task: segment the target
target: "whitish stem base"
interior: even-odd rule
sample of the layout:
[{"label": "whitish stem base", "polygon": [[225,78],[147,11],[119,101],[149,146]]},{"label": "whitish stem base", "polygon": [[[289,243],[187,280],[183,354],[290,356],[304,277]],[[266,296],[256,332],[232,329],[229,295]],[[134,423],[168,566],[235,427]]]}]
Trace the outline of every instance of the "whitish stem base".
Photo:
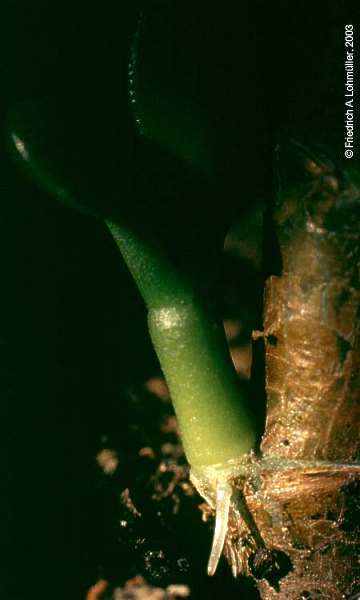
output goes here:
[{"label": "whitish stem base", "polygon": [[242,485],[240,481],[250,479],[256,484],[262,471],[271,470],[311,469],[336,471],[350,468],[358,472],[360,468],[359,463],[341,463],[322,461],[292,460],[280,459],[276,457],[264,456],[260,458],[251,452],[240,459],[221,464],[192,468],[190,477],[198,492],[215,512],[215,524],[213,540],[207,569],[209,575],[214,575],[221,556],[223,552],[228,556],[234,577],[240,574],[248,574],[248,559],[251,553],[260,548],[265,549],[265,543],[249,510],[242,492]]},{"label": "whitish stem base", "polygon": [[[249,455],[240,461],[231,461],[227,463],[200,468],[191,470],[191,479],[197,490],[215,512],[215,525],[212,545],[207,569],[208,575],[214,575],[216,571],[220,558],[224,550],[229,554],[233,575],[236,576],[245,570],[243,566],[238,564],[241,553],[240,548],[234,548],[228,535],[230,527],[230,521],[235,522],[242,533],[246,531],[250,540],[251,534],[246,517],[239,501],[239,489],[234,487],[234,481],[244,469],[247,473],[252,459]],[[253,541],[249,544],[253,549],[256,545]],[[239,543],[241,538],[239,535]]]},{"label": "whitish stem base", "polygon": [[215,509],[216,513],[215,527],[211,551],[208,563],[207,571],[210,576],[214,575],[223,550],[228,527],[230,503],[233,490],[228,481],[222,481],[221,479],[217,481],[216,488],[216,505]]}]

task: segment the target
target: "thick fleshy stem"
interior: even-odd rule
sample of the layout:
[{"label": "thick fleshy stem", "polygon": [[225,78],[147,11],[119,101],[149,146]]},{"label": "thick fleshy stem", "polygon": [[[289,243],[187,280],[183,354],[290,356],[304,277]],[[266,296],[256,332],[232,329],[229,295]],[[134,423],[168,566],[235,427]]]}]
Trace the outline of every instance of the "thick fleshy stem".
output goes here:
[{"label": "thick fleshy stem", "polygon": [[[214,572],[222,550],[227,529],[228,511],[231,494],[229,468],[250,451],[255,442],[255,429],[249,417],[227,346],[222,325],[204,305],[192,284],[171,263],[166,256],[147,235],[137,235],[137,218],[136,226],[132,229],[111,221],[106,222],[136,282],[148,309],[149,331],[174,403],[186,456],[191,466],[191,472],[196,471],[201,480],[205,480],[208,466],[211,473],[216,472],[216,477],[211,476],[208,480],[209,495],[211,506],[217,509],[217,521],[208,572]],[[55,163],[49,163],[47,150],[49,139],[40,135],[32,136],[32,129],[23,131],[22,126],[27,119],[22,116],[17,127],[10,127],[9,132],[12,152],[22,165],[41,186],[63,203],[76,207],[83,207],[73,196],[71,184],[63,178]],[[38,113],[30,111],[27,121],[37,123]]]},{"label": "thick fleshy stem", "polygon": [[[244,399],[241,394],[224,336],[223,329],[199,300],[190,284],[182,278],[165,257],[152,245],[116,223],[107,221],[108,226],[138,286],[148,309],[148,322],[151,338],[170,391],[178,421],[186,456],[192,468],[197,474],[193,479],[195,485],[199,478],[207,481],[210,493],[208,499],[216,512],[214,537],[208,567],[209,576],[214,574],[223,549],[228,527],[229,512],[233,488],[231,483],[232,465],[251,450],[255,442],[255,429],[247,412]],[[206,498],[201,485],[198,490]]]},{"label": "thick fleshy stem", "polygon": [[229,462],[242,456],[253,447],[255,440],[255,431],[239,388],[236,373],[232,364],[222,328],[200,302],[188,282],[184,281],[171,264],[151,245],[117,224],[107,221],[108,226],[136,282],[148,308],[148,321],[151,338],[171,394],[178,420],[186,455],[191,466],[197,467]]}]

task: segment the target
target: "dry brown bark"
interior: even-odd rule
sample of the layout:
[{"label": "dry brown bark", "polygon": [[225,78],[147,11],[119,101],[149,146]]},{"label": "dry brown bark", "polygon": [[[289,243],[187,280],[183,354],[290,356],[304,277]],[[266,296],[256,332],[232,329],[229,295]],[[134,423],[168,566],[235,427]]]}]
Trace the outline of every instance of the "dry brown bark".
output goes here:
[{"label": "dry brown bark", "polygon": [[353,176],[337,170],[330,160],[314,153],[294,142],[285,148],[280,147],[280,190],[273,215],[282,259],[282,275],[268,278],[265,294],[264,329],[266,361],[267,420],[261,447],[264,458],[274,457],[278,465],[263,467],[258,477],[247,478],[244,489],[246,500],[267,549],[280,552],[278,574],[274,575],[274,562],[262,547],[251,561],[263,600],[338,600],[348,598],[360,590],[360,474],[359,470],[360,380],[360,188]]}]

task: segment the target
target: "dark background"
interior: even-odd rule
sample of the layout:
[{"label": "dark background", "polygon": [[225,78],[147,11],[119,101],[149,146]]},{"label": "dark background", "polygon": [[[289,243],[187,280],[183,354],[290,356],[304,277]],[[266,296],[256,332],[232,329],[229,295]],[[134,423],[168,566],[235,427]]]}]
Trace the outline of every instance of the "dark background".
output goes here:
[{"label": "dark background", "polygon": [[[1,86],[0,103],[2,134],[0,169],[1,320],[0,324],[1,446],[0,462],[1,520],[0,597],[6,600],[24,600],[28,598],[84,598],[86,588],[105,570],[110,536],[104,515],[108,511],[94,459],[102,433],[118,428],[119,435],[127,436],[127,408],[122,391],[128,383],[142,381],[158,368],[147,336],[145,311],[133,283],[101,221],[58,205],[26,177],[5,151],[5,124],[9,110],[21,104],[49,98],[60,106],[75,107],[66,135],[71,148],[72,131],[78,147],[84,147],[85,159],[79,162],[81,173],[73,173],[89,189],[105,189],[113,206],[121,189],[122,157],[128,166],[130,147],[137,146],[124,85],[129,48],[137,21],[137,5],[110,1],[104,4],[81,2],[34,2],[2,0],[0,10]],[[145,5],[145,10],[165,12],[180,25],[207,33],[196,50],[209,59],[206,82],[219,177],[208,202],[200,211],[204,228],[213,226],[211,203],[226,209],[226,214],[239,218],[262,193],[271,195],[272,148],[278,137],[299,135],[330,150],[335,159],[340,159],[343,145],[343,27],[346,22],[355,23],[355,3],[323,2],[288,6],[284,3],[223,3],[216,10],[200,3],[194,7],[185,2],[175,10],[168,1]],[[154,172],[161,198],[170,189],[183,189],[184,184],[161,170],[154,145]],[[183,225],[191,221],[175,192],[172,209],[182,215],[171,222],[177,242],[187,236]],[[148,168],[132,149],[133,175]],[[141,212],[143,188],[130,191]],[[172,218],[162,208],[156,218]],[[195,199],[190,183],[189,199]]]}]

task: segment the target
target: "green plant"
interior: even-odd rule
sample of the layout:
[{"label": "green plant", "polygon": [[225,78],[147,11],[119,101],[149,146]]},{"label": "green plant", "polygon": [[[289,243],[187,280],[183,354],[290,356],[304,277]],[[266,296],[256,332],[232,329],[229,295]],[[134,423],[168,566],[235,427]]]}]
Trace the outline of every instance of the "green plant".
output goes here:
[{"label": "green plant", "polygon": [[[171,394],[178,420],[186,455],[191,467],[193,480],[197,488],[216,510],[216,523],[213,546],[208,567],[209,575],[214,573],[222,550],[227,530],[229,509],[232,492],[231,478],[237,473],[239,464],[254,446],[256,439],[255,427],[246,408],[246,399],[240,389],[237,376],[229,354],[222,325],[216,317],[194,278],[189,276],[187,269],[175,264],[166,251],[166,246],[156,241],[156,224],[148,228],[139,216],[139,205],[131,205],[132,199],[124,197],[115,211],[102,207],[98,212],[78,188],[74,188],[71,177],[67,176],[63,164],[52,157],[52,151],[57,145],[53,138],[56,127],[51,119],[44,128],[48,107],[39,105],[22,108],[12,112],[8,122],[8,137],[13,155],[37,182],[59,201],[87,212],[109,215],[105,221],[130,270],[147,307],[149,332]],[[205,273],[210,274],[213,267],[211,260],[206,254],[206,247],[201,247],[204,256],[190,258],[199,260]],[[221,226],[210,239],[220,252],[223,232]]]}]

